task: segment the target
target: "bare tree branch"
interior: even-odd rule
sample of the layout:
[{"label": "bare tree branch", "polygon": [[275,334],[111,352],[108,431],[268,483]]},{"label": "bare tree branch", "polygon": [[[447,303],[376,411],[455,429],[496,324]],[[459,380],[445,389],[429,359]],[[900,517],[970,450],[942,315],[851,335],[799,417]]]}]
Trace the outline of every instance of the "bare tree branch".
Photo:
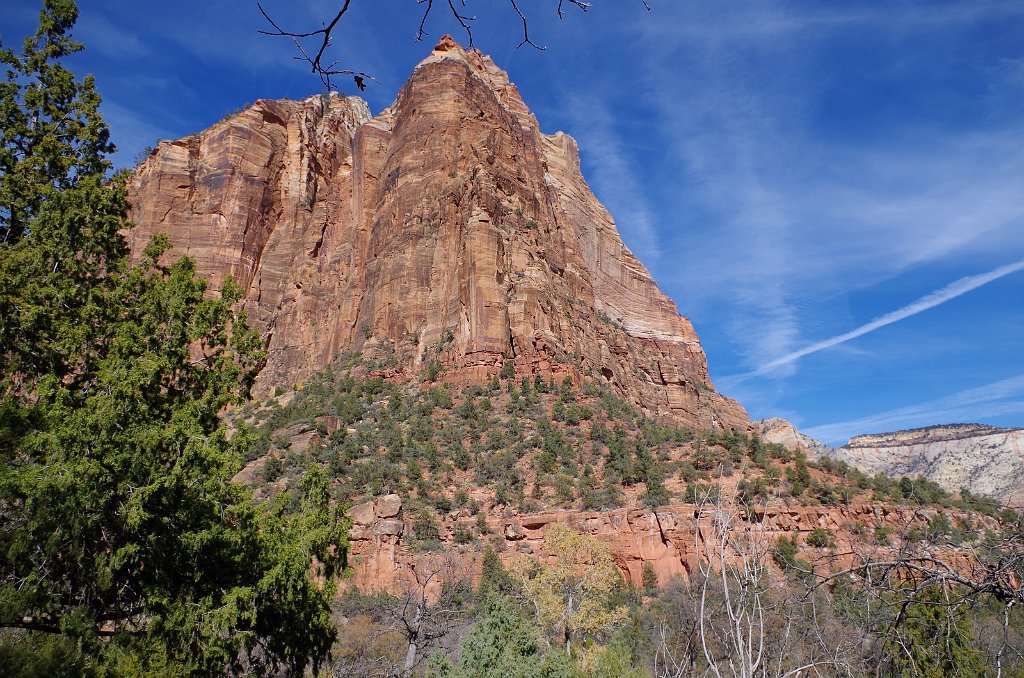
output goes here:
[{"label": "bare tree branch", "polygon": [[[270,15],[260,2],[256,3],[260,12],[269,25],[271,30],[257,30],[261,35],[290,38],[298,53],[294,58],[309,64],[312,73],[318,76],[327,90],[334,89],[334,76],[349,75],[360,90],[365,90],[365,81],[374,79],[365,72],[338,66],[343,62],[338,59],[325,66],[325,54],[331,46],[334,32],[350,7],[352,0],[343,0],[342,6],[330,21],[324,22],[319,29],[304,31],[292,31],[284,29]],[[465,12],[469,0],[445,0],[450,14],[465,33],[470,48],[474,47],[474,38],[472,26],[477,17]],[[547,48],[538,44],[530,37],[528,18],[519,5],[519,0],[506,0],[510,9],[517,15],[521,24],[521,39],[516,48],[526,45],[542,51]],[[416,0],[417,4],[424,7],[414,38],[416,42],[422,41],[427,34],[425,26],[434,8],[434,0]],[[592,3],[580,0],[558,0],[555,12],[560,20],[564,19],[564,6],[569,3],[585,13],[592,8]],[[651,8],[646,0],[639,0],[648,12]],[[314,43],[309,48],[305,42],[310,40]]]},{"label": "bare tree branch", "polygon": [[[322,28],[313,31],[303,32],[293,32],[282,29],[268,14],[260,2],[256,4],[260,12],[274,30],[273,31],[257,30],[260,34],[275,37],[287,37],[291,39],[300,55],[293,58],[305,61],[310,64],[311,72],[318,76],[326,89],[331,90],[333,86],[332,76],[341,75],[351,75],[356,86],[361,90],[365,90],[365,79],[374,80],[367,73],[345,68],[339,69],[335,67],[341,62],[336,60],[327,66],[323,66],[323,58],[324,54],[332,42],[332,33],[339,22],[349,9],[352,0],[344,0],[343,6],[329,23],[324,24]],[[320,43],[315,55],[311,55],[304,46],[301,40],[318,37]]]}]

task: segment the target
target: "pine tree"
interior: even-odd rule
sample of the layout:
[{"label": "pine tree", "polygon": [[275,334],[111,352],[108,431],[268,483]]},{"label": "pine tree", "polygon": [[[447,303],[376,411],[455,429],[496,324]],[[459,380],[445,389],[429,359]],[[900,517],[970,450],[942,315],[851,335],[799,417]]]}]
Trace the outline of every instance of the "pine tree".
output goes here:
[{"label": "pine tree", "polygon": [[[261,358],[260,339],[234,307],[242,291],[229,280],[212,295],[189,259],[163,263],[169,242],[157,237],[133,268],[122,232],[129,227],[123,175],[108,179],[110,142],[91,80],[77,81],[58,61],[82,47],[68,36],[78,11],[70,0],[46,0],[37,33],[26,41],[22,54],[0,49],[0,59],[9,67],[0,92],[0,112],[5,122],[0,181],[0,627],[0,645],[23,641],[35,652],[51,638],[50,653],[72,659],[77,672],[203,674],[285,668],[297,671],[325,656],[334,637],[328,614],[332,575],[345,562],[345,524],[329,502],[327,478],[318,468],[306,475],[299,498],[284,497],[268,511],[254,503],[248,489],[229,480],[242,466],[245,434],[229,439],[217,413],[246,395]],[[307,576],[313,562],[320,563],[323,585]]]},{"label": "pine tree", "polygon": [[912,602],[901,600],[892,603],[896,618],[882,638],[883,666],[889,675],[903,677],[940,678],[946,676],[980,676],[986,673],[983,655],[972,636],[967,609],[951,602],[959,598],[958,591],[935,585],[914,593]]}]

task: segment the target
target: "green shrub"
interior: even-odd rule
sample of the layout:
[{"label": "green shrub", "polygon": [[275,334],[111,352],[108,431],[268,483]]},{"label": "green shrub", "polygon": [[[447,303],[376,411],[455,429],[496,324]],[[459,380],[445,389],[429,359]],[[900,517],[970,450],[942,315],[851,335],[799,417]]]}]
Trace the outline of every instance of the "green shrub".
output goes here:
[{"label": "green shrub", "polygon": [[474,537],[472,529],[461,523],[459,523],[454,526],[453,535],[454,541],[459,544],[467,544],[473,541]]},{"label": "green shrub", "polygon": [[414,516],[412,527],[417,546],[422,550],[433,550],[441,547],[439,529],[435,514],[431,511],[427,509],[420,509]]},{"label": "green shrub", "polygon": [[512,380],[515,376],[515,364],[513,360],[505,360],[502,368],[499,375],[501,379]]},{"label": "green shrub", "polygon": [[781,536],[777,539],[773,557],[777,565],[784,569],[788,569],[794,567],[797,562],[796,554],[797,552],[797,539]]},{"label": "green shrub", "polygon": [[816,527],[806,536],[806,543],[811,546],[818,548],[826,548],[834,546],[834,538],[831,532],[821,527]]},{"label": "green shrub", "polygon": [[678,470],[678,477],[685,482],[692,482],[703,476],[701,475],[690,461],[684,460],[679,463]]},{"label": "green shrub", "polygon": [[889,545],[891,542],[891,537],[892,531],[890,527],[882,525],[880,525],[874,528],[874,540],[876,544],[883,545]]},{"label": "green shrub", "polygon": [[943,538],[950,536],[953,531],[951,523],[947,515],[943,513],[938,513],[929,520],[927,531],[927,537],[929,541],[934,542],[938,541]]},{"label": "green shrub", "polygon": [[275,455],[268,456],[268,458],[263,467],[262,476],[263,481],[267,483],[271,483],[277,480],[283,472],[283,464],[279,458]]},{"label": "green shrub", "polygon": [[642,569],[642,584],[645,595],[653,595],[658,589],[658,581],[656,573],[652,563],[649,561],[644,561]]}]

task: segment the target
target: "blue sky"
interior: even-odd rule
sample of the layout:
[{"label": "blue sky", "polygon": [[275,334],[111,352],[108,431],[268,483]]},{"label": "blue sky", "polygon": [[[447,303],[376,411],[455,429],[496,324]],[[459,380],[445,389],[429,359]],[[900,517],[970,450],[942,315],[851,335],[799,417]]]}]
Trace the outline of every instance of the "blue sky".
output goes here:
[{"label": "blue sky", "polygon": [[[651,0],[649,13],[638,0],[595,0],[588,15],[571,10],[561,23],[554,15],[555,0],[521,2],[531,18],[531,36],[548,50],[518,49],[518,20],[502,2],[470,0],[477,19],[476,44],[508,71],[546,132],[566,131],[579,140],[585,177],[615,217],[624,239],[698,329],[718,389],[741,400],[753,417],[782,416],[826,442],[841,443],[853,434],[955,422],[1024,426],[1024,2],[978,0],[943,2],[711,2]],[[288,43],[256,35],[262,21],[254,2],[125,3],[121,0],[83,0],[77,35],[88,47],[72,66],[95,74],[123,166],[158,139],[184,136],[259,98],[300,98],[320,91],[320,84],[293,60]],[[464,41],[440,2],[423,43],[412,42],[419,19],[415,0],[355,0],[336,41],[336,55],[377,78],[364,95],[375,113],[390,103],[413,67],[445,31]],[[338,5],[326,0],[266,0],[265,7],[286,27],[313,27]],[[0,18],[4,44],[16,43],[34,25],[37,3],[13,0]]]}]

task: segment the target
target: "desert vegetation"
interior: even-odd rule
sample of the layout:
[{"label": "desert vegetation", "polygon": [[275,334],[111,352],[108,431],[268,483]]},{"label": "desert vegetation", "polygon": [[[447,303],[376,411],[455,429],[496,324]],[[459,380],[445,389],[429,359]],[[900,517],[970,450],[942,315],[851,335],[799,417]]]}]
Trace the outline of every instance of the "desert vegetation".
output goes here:
[{"label": "desert vegetation", "polygon": [[[588,380],[524,378],[506,368],[485,384],[451,385],[432,372],[426,380],[402,384],[384,381],[350,356],[337,368],[324,372],[299,389],[234,412],[240,434],[251,438],[249,472],[264,498],[297,485],[310,468],[328,468],[335,501],[351,504],[392,492],[404,498],[410,549],[422,551],[439,592],[428,596],[426,582],[397,584],[394,591],[362,592],[348,585],[336,608],[345,660],[334,666],[339,675],[397,675],[424,671],[427,675],[589,675],[930,675],[980,675],[1019,672],[1022,624],[1013,601],[1019,594],[1021,523],[1016,513],[964,492],[955,497],[926,481],[869,476],[829,459],[818,461],[736,432],[698,431],[654,421]],[[581,525],[548,527],[543,559],[519,552],[489,517],[560,511],[583,517],[607,510],[652,510],[685,503],[714,518],[705,526],[717,536],[693,532],[700,565],[689,575],[660,583],[650,567],[635,581],[606,568],[585,629],[573,625],[574,613],[547,588],[568,590],[567,571],[599,570],[610,552]],[[858,504],[898,507],[926,516],[900,527],[855,522],[780,536],[758,525],[758,514],[798,507],[839,508]],[[446,620],[410,643],[406,617],[413,609],[422,621],[434,610]],[[372,649],[391,636],[405,639],[391,644],[390,670],[376,665]],[[515,647],[496,648],[489,634],[520,636]],[[270,459],[281,459],[272,483],[258,469]],[[925,648],[922,639],[942,633],[942,648]],[[362,629],[357,648],[345,629]],[[548,550],[547,540],[572,542]],[[480,656],[482,642],[491,654]]]}]

